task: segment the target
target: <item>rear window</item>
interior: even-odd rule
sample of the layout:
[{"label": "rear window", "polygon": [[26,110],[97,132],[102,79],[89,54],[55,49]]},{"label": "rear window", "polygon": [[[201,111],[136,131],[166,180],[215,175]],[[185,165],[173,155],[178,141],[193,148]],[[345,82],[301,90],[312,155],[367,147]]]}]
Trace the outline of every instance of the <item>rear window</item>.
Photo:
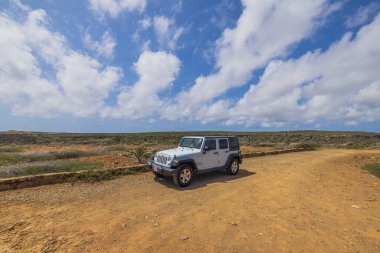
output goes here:
[{"label": "rear window", "polygon": [[207,140],[206,139],[205,144],[204,146],[207,147],[205,146],[209,147],[210,150],[216,150],[216,141],[215,139],[213,140]]},{"label": "rear window", "polygon": [[238,150],[240,149],[239,146],[239,142],[237,138],[235,137],[230,137],[229,139],[228,137],[229,145],[229,150],[232,151]]},{"label": "rear window", "polygon": [[227,139],[219,139],[219,149],[227,149],[228,147],[228,143]]}]

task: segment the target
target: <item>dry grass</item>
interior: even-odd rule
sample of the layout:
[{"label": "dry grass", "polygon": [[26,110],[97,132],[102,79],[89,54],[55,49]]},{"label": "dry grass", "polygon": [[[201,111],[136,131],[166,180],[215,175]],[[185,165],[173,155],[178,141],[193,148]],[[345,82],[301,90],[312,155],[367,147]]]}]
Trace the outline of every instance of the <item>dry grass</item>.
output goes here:
[{"label": "dry grass", "polygon": [[6,178],[22,176],[32,175],[61,172],[67,172],[87,170],[91,170],[98,169],[102,167],[100,163],[94,163],[78,161],[67,161],[62,160],[58,161],[49,161],[28,163],[22,164],[18,164],[0,168],[0,178]]}]

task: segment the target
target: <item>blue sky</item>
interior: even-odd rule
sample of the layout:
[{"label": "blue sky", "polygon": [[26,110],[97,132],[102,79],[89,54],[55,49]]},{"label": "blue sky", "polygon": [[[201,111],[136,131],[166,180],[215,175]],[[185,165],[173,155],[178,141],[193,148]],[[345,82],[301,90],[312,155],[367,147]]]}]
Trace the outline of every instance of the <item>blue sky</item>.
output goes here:
[{"label": "blue sky", "polygon": [[46,0],[32,1],[5,0],[0,2],[0,130],[64,131],[69,132],[121,132],[219,130],[259,131],[309,129],[380,131],[380,12],[380,1],[334,1],[320,0],[310,1],[298,0],[268,1],[252,0],[234,1],[116,0],[56,1]]}]

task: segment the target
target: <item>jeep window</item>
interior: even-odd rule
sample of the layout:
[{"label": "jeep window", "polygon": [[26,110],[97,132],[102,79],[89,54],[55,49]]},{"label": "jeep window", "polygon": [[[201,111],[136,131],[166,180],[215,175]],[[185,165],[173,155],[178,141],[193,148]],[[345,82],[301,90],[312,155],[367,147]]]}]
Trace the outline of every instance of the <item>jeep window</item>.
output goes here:
[{"label": "jeep window", "polygon": [[216,150],[216,141],[215,139],[213,140],[206,140],[205,143],[205,148],[206,146],[210,149],[208,150]]},{"label": "jeep window", "polygon": [[228,144],[227,139],[219,139],[219,149],[228,149]]},{"label": "jeep window", "polygon": [[201,148],[203,139],[201,138],[182,138],[180,142],[179,147],[185,147],[199,149]]},{"label": "jeep window", "polygon": [[229,148],[230,146],[229,150],[231,151],[235,151],[240,149],[239,146],[239,142],[237,138],[235,137],[230,137],[229,139],[228,137],[229,143]]}]

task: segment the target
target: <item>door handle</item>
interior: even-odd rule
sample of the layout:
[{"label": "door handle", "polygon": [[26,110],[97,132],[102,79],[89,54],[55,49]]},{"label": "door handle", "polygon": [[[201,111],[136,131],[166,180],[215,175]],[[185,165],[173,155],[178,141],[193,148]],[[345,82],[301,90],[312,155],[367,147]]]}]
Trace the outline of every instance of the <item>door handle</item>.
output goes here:
[{"label": "door handle", "polygon": [[214,154],[219,154],[219,152],[214,152]]},{"label": "door handle", "polygon": [[229,153],[229,151],[225,151],[225,153]]}]

